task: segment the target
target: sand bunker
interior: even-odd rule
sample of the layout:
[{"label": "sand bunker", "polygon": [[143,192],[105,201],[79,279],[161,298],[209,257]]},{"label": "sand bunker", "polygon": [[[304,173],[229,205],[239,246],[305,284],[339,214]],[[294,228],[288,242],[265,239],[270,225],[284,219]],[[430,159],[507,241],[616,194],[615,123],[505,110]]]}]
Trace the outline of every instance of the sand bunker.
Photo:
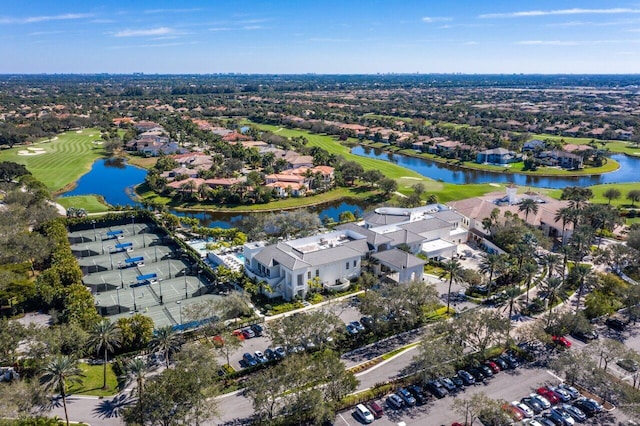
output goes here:
[{"label": "sand bunker", "polygon": [[25,156],[29,156],[42,154],[46,153],[46,149],[34,147],[30,147],[25,150],[22,150],[18,151],[18,155]]}]

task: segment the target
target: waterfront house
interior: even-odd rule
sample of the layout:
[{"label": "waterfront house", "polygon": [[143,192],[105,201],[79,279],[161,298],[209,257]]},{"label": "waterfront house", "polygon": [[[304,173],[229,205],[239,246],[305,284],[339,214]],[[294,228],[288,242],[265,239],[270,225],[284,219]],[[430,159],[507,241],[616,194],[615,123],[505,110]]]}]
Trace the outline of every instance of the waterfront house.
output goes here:
[{"label": "waterfront house", "polygon": [[476,159],[476,163],[502,164],[506,164],[515,162],[520,161],[521,157],[516,153],[512,151],[508,150],[504,148],[495,148],[478,152]]}]

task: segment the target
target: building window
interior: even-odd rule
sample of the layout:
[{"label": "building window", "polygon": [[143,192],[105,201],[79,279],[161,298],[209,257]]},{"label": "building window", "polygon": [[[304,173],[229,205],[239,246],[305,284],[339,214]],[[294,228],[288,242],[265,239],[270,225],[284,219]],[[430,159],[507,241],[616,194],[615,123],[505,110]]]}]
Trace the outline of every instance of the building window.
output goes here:
[{"label": "building window", "polygon": [[308,271],[307,276],[308,279],[311,279],[311,271]]},{"label": "building window", "polygon": [[319,269],[316,269],[315,272],[315,277],[319,277]]},{"label": "building window", "polygon": [[353,262],[353,266],[355,269],[357,261],[355,259]]},{"label": "building window", "polygon": [[297,279],[297,284],[298,286],[302,286],[303,284],[303,274],[298,274]]},{"label": "building window", "polygon": [[346,262],[346,269],[349,269],[349,262]]}]

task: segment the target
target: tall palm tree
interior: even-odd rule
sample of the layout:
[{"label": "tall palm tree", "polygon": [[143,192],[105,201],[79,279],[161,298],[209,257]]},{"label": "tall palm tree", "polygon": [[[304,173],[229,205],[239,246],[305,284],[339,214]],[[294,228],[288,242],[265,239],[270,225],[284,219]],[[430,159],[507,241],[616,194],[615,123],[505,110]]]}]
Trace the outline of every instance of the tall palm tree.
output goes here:
[{"label": "tall palm tree", "polygon": [[529,221],[528,220],[528,216],[530,213],[537,214],[539,207],[537,203],[534,199],[528,198],[524,198],[519,204],[518,210],[525,213],[525,222]]},{"label": "tall palm tree", "polygon": [[450,304],[450,298],[452,283],[454,282],[459,283],[463,281],[463,277],[464,269],[457,259],[452,259],[449,261],[444,263],[443,267],[443,271],[440,277],[443,278],[448,277],[449,281],[448,289],[447,304],[447,313],[449,312]]},{"label": "tall palm tree", "polygon": [[104,358],[103,371],[103,389],[107,388],[106,376],[108,356],[108,352],[113,352],[115,348],[120,347],[122,340],[121,330],[117,326],[115,323],[111,323],[107,318],[95,325],[90,332],[88,344],[93,349],[99,354],[102,352]]},{"label": "tall palm tree", "polygon": [[550,276],[540,284],[540,290],[546,294],[545,301],[546,307],[548,310],[548,318],[547,327],[551,322],[551,315],[554,303],[556,299],[566,300],[567,295],[564,287],[563,280],[559,277],[554,276],[552,277]]},{"label": "tall palm tree", "polygon": [[580,263],[576,263],[573,268],[570,275],[572,275],[578,284],[578,293],[577,298],[576,309],[575,313],[577,314],[579,310],[582,296],[584,292],[585,285],[592,275],[592,270],[590,265]]},{"label": "tall palm tree", "polygon": [[43,373],[40,379],[41,384],[45,386],[45,388],[54,390],[60,393],[63,403],[66,425],[69,426],[69,420],[66,402],[66,397],[67,385],[75,383],[81,383],[84,376],[81,369],[78,367],[77,360],[64,355],[57,355],[49,361],[44,368]]},{"label": "tall palm tree", "polygon": [[505,292],[509,300],[508,306],[509,310],[508,313],[508,317],[509,325],[508,334],[510,334],[511,326],[511,320],[513,312],[514,306],[516,300],[520,294],[520,289],[518,285],[513,285],[515,286],[508,287]]},{"label": "tall palm tree", "polygon": [[523,277],[523,280],[526,286],[526,304],[529,305],[529,295],[530,287],[536,274],[538,271],[537,263],[533,262],[527,262],[523,264],[521,269],[521,273]]},{"label": "tall palm tree", "polygon": [[558,209],[554,217],[554,221],[558,222],[562,222],[562,229],[561,240],[563,246],[565,242],[564,236],[567,224],[572,223],[577,220],[577,211],[570,207],[563,207]]},{"label": "tall palm tree", "polygon": [[551,253],[546,253],[541,260],[543,264],[547,267],[547,273],[549,277],[553,276],[553,272],[556,271],[561,263],[561,257],[555,254]]},{"label": "tall palm tree", "polygon": [[166,366],[168,369],[169,365],[170,356],[175,353],[180,351],[181,347],[181,337],[176,333],[171,325],[170,325],[156,329],[154,338],[150,341],[150,347],[152,351],[158,351],[162,352],[165,358]]},{"label": "tall palm tree", "polygon": [[136,385],[136,389],[138,394],[138,398],[141,399],[142,397],[144,382],[148,373],[149,373],[149,368],[147,362],[140,358],[135,358],[126,363],[126,374],[127,378],[135,381]]},{"label": "tall palm tree", "polygon": [[502,255],[495,253],[488,253],[484,255],[482,260],[480,264],[480,270],[481,272],[489,275],[488,293],[490,293],[491,286],[493,279],[494,274],[501,269],[505,262],[504,258]]}]

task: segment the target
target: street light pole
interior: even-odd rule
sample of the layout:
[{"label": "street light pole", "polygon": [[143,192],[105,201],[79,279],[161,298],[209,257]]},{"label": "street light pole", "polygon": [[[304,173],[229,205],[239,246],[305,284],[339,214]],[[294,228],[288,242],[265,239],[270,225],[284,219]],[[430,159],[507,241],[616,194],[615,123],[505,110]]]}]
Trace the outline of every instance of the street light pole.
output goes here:
[{"label": "street light pole", "polygon": [[168,273],[168,277],[171,278],[171,263],[170,265],[171,255],[169,254],[167,254]]},{"label": "street light pole", "polygon": [[188,297],[187,277],[187,272],[185,267],[184,275],[184,279],[185,293],[185,299],[189,298]]},{"label": "street light pole", "polygon": [[159,293],[160,305],[164,304],[163,303],[162,286],[162,279],[160,278],[158,279],[159,289]]},{"label": "street light pole", "polygon": [[102,232],[101,235],[101,252],[103,256],[104,254],[104,241],[102,236]]},{"label": "street light pole", "polygon": [[108,246],[110,261],[110,266],[111,270],[113,270],[113,266],[112,253],[112,248],[113,248],[112,246]]},{"label": "street light pole", "polygon": [[134,312],[137,312],[137,308],[135,292],[135,287],[133,285],[133,281],[130,285],[130,287],[132,290],[133,296]]},{"label": "street light pole", "polygon": [[121,283],[121,287],[123,288],[124,286],[122,272],[122,262],[120,261],[117,262],[118,266],[120,275]]},{"label": "street light pole", "polygon": [[121,289],[117,288],[116,287],[117,299],[118,309],[118,313],[121,313],[121,307],[120,303],[119,290]]},{"label": "street light pole", "polygon": [[133,215],[130,216],[132,220],[132,235],[135,235],[135,221],[134,223],[135,219],[135,216]]},{"label": "street light pole", "polygon": [[158,260],[157,253],[157,240],[155,240],[154,243],[154,248],[155,262],[159,261]]},{"label": "street light pole", "polygon": [[179,305],[179,315],[180,325],[182,325],[182,308],[181,301],[180,301],[175,302]]},{"label": "street light pole", "polygon": [[95,220],[91,220],[91,222],[93,226],[94,241],[96,241],[96,222]]}]

